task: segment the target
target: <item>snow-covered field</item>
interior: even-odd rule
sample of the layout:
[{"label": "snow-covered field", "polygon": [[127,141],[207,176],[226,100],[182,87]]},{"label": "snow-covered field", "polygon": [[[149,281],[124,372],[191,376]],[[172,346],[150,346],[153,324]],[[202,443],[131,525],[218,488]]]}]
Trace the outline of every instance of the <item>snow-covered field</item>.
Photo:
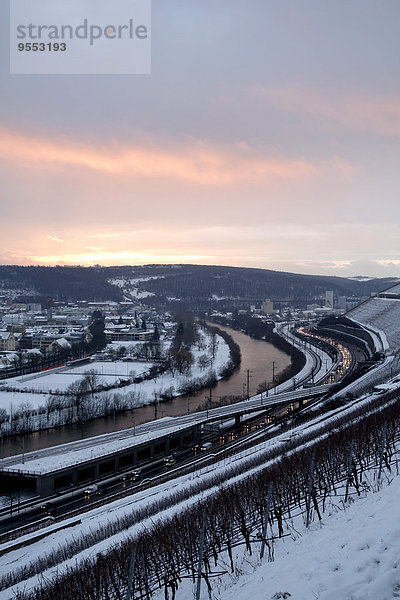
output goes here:
[{"label": "snow-covered field", "polygon": [[149,342],[139,340],[134,342],[130,341],[113,341],[108,343],[107,348],[111,348],[117,351],[122,347],[126,347],[128,354],[134,353],[139,350],[140,350],[141,346]]},{"label": "snow-covered field", "polygon": [[[58,390],[65,392],[69,385],[83,377],[85,372],[94,371],[98,374],[98,384],[113,385],[121,379],[138,376],[148,371],[153,364],[152,362],[144,362],[139,360],[130,362],[119,361],[111,362],[99,361],[75,367],[61,367],[48,371],[26,375],[5,380],[4,385],[12,386],[16,391],[5,391],[0,388],[0,407],[10,413],[14,412],[21,404],[29,404],[34,411],[45,404],[49,394],[54,394]],[[207,377],[213,370],[218,378],[230,359],[230,350],[224,339],[217,335],[217,341],[214,360],[212,359],[209,346],[210,342],[210,336],[207,331],[200,330],[200,343],[192,346],[193,364],[189,373],[182,374],[166,372],[154,379],[132,384],[118,389],[118,393],[122,395],[130,394],[135,396],[134,405],[139,406],[154,402],[155,396],[159,396],[167,391],[172,395],[178,395],[189,381]],[[199,362],[200,357],[205,355],[209,358],[206,367]],[[30,393],[33,389],[37,393]]]},{"label": "snow-covered field", "polygon": [[[204,368],[199,364],[199,360],[202,355],[207,354],[207,347],[209,336],[206,332],[202,331],[201,334],[205,347],[198,347],[195,345],[191,350],[193,357],[193,364],[188,374],[180,374],[177,372],[172,373],[168,371],[153,379],[136,384],[132,384],[124,387],[122,393],[135,392],[140,398],[138,405],[147,404],[153,402],[156,396],[158,397],[167,392],[177,395],[182,392],[182,388],[187,385],[189,381],[208,377],[210,371],[214,371],[217,378],[220,378],[222,370],[226,367],[230,358],[230,352],[229,347],[222,337],[217,336],[217,345],[214,359],[210,358],[209,364]],[[138,363],[128,363],[131,369],[135,370]]]},{"label": "snow-covered field", "polygon": [[115,383],[117,379],[129,377],[133,370],[136,377],[137,376],[149,370],[153,363],[140,361],[129,362],[117,361],[99,361],[85,364],[78,367],[63,367],[41,373],[36,373],[5,380],[5,384],[11,386],[17,390],[26,390],[24,389],[36,390],[45,393],[55,393],[57,390],[65,392],[72,383],[80,380],[84,374],[89,371],[93,371],[97,374],[99,384],[107,384],[111,385]]},{"label": "snow-covered field", "polygon": [[143,290],[139,290],[139,284],[143,282],[148,281],[155,279],[163,278],[166,276],[147,276],[149,277],[133,278],[115,278],[107,280],[109,283],[120,288],[127,294],[131,297],[138,299],[144,298],[156,295],[152,292],[150,292]]},{"label": "snow-covered field", "polygon": [[48,397],[48,393],[40,394],[33,394],[29,392],[20,392],[16,393],[3,391],[0,387],[0,408],[6,411],[8,415],[15,413],[16,408],[22,405],[31,406],[30,410],[35,410],[42,406],[44,406]]}]

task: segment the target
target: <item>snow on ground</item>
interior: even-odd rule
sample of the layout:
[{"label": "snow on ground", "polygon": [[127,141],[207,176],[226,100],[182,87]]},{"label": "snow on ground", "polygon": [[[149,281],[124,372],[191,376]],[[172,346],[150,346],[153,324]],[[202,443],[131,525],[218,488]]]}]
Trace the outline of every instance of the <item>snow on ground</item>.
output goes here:
[{"label": "snow on ground", "polygon": [[378,492],[369,494],[366,498],[358,499],[345,509],[338,505],[334,514],[324,516],[321,525],[313,523],[309,531],[303,529],[295,539],[287,538],[278,542],[275,548],[275,559],[273,563],[265,562],[254,571],[250,567],[247,574],[239,578],[235,584],[218,596],[222,600],[275,600],[279,598],[294,600],[388,600],[400,597],[400,529],[398,501],[400,493],[400,477],[395,477],[391,483]]},{"label": "snow on ground", "polygon": [[152,362],[137,361],[133,362],[115,361],[100,361],[85,364],[78,367],[63,367],[56,370],[42,372],[5,380],[6,385],[10,385],[14,388],[20,390],[28,389],[40,391],[44,393],[55,393],[56,390],[65,391],[72,383],[81,379],[83,375],[89,371],[94,371],[98,376],[100,384],[104,383],[110,385],[115,384],[117,378],[128,378],[132,370],[136,376],[148,371],[153,364]]},{"label": "snow on ground", "polygon": [[48,394],[33,394],[28,392],[16,393],[3,391],[0,387],[0,410],[2,409],[6,410],[8,414],[12,413],[22,404],[27,405],[28,403],[31,407],[31,410],[37,410],[40,406],[44,406],[48,397]]},{"label": "snow on ground", "polygon": [[[230,357],[230,352],[229,347],[221,336],[217,336],[217,345],[214,359],[210,359],[210,364],[206,367],[200,366],[199,361],[201,355],[208,354],[207,349],[201,346],[194,346],[191,350],[193,357],[193,364],[190,370],[190,373],[180,374],[176,372],[167,371],[156,378],[136,384],[132,384],[124,387],[122,393],[135,392],[138,396],[138,400],[137,406],[154,402],[155,396],[159,397],[167,391],[172,389],[175,396],[181,393],[182,387],[187,385],[190,380],[195,380],[199,378],[207,378],[211,371],[215,372],[217,378],[221,378],[221,373],[229,361]],[[206,347],[210,336],[205,331],[199,331]],[[129,363],[134,370],[137,363]]]},{"label": "snow on ground", "polygon": [[[74,526],[69,526],[76,518],[65,520],[66,529],[57,532],[51,533],[55,526],[51,526],[40,532],[48,531],[50,535],[26,547],[16,549],[7,554],[0,556],[0,575],[5,574],[9,571],[34,563],[40,557],[66,545],[73,540],[89,534],[93,530],[98,530],[102,525],[115,521],[137,509],[157,502],[171,495],[177,490],[181,491],[184,487],[188,488],[201,480],[205,482],[209,479],[214,477],[218,472],[228,479],[227,473],[233,464],[237,468],[238,461],[245,460],[262,449],[269,448],[281,443],[287,437],[287,433],[283,433],[276,438],[267,441],[252,449],[243,451],[232,457],[224,458],[218,465],[206,466],[193,473],[156,486],[132,496],[120,499],[80,515],[81,523]],[[195,495],[178,506],[169,508],[155,516],[140,523],[135,524],[128,529],[100,542],[59,565],[59,570],[68,565],[75,565],[76,561],[88,556],[93,557],[95,553],[104,551],[123,540],[129,535],[139,532],[142,528],[154,523],[155,519],[164,518],[202,500],[217,489],[212,487]],[[33,577],[21,585],[28,588],[37,584],[37,578]],[[0,600],[12,598],[11,590],[0,592]],[[247,476],[247,473],[233,476],[233,483]],[[50,577],[56,570],[50,569],[46,572],[46,577]],[[30,537],[28,533],[18,540],[22,542]],[[8,543],[0,545],[0,553],[7,547]],[[253,470],[255,471],[265,467],[265,463]],[[13,591],[20,587],[16,585]]]},{"label": "snow on ground", "polygon": [[[48,394],[54,393],[58,390],[65,391],[70,384],[80,379],[86,371],[96,370],[99,378],[99,383],[114,384],[120,379],[127,379],[134,371],[134,376],[138,376],[148,371],[154,362],[139,361],[130,362],[120,361],[110,362],[100,361],[74,367],[63,367],[4,380],[3,384],[14,387],[19,392],[8,392],[0,389],[0,407],[8,412],[13,411],[22,403],[30,402],[33,410],[45,405]],[[140,406],[154,402],[155,397],[168,390],[175,395],[179,394],[182,388],[189,380],[207,377],[212,369],[218,378],[231,357],[229,347],[221,336],[217,336],[217,343],[214,360],[210,358],[210,364],[206,367],[202,367],[199,363],[199,357],[205,354],[210,357],[209,342],[211,337],[207,331],[199,330],[201,343],[193,346],[191,350],[194,361],[189,374],[182,374],[167,372],[154,379],[138,383],[134,383],[117,390],[120,395],[135,393],[134,406]],[[29,393],[30,389],[40,393]]]},{"label": "snow on ground", "polygon": [[138,286],[140,283],[156,279],[164,278],[166,276],[146,276],[148,277],[130,278],[113,278],[108,280],[109,283],[120,288],[131,296],[138,299],[145,298],[151,296],[155,296],[154,292],[150,292],[143,290],[139,290]]},{"label": "snow on ground", "polygon": [[133,342],[131,341],[117,341],[109,342],[107,346],[107,348],[111,348],[114,350],[118,351],[121,347],[125,347],[129,355],[131,352],[135,352],[134,353],[138,350],[140,350],[140,347],[148,343],[148,341],[144,341],[138,340]]},{"label": "snow on ground", "polygon": [[[213,468],[205,467],[203,473],[199,472],[170,481],[140,492],[134,496],[128,496],[80,515],[81,523],[71,526],[71,523],[76,522],[76,517],[62,521],[66,526],[64,530],[53,532],[60,524],[52,525],[43,530],[39,533],[48,532],[48,536],[31,544],[27,547],[19,548],[7,554],[0,555],[0,576],[23,565],[28,565],[35,562],[37,558],[69,543],[81,535],[85,536],[110,522],[116,521],[127,515],[144,507],[162,500],[174,494],[184,486],[189,486],[195,484],[201,476],[206,477],[212,477],[215,472]],[[96,551],[103,551],[128,537],[153,521],[154,517],[147,522],[135,524],[127,530],[117,534],[97,544]],[[179,508],[171,508],[161,513],[163,517],[183,509],[181,505]],[[95,550],[91,547],[79,555],[81,559],[85,555],[93,555]],[[18,543],[29,539],[31,534],[18,538]],[[9,546],[8,542],[0,545],[0,553]],[[0,600],[7,598],[7,594],[0,592]],[[193,502],[198,502],[200,497],[196,496]],[[75,564],[75,558],[72,558],[70,564]],[[186,507],[190,501],[186,501]]]},{"label": "snow on ground", "polygon": [[[207,466],[190,474],[148,489],[138,494],[121,499],[84,513],[80,517],[82,522],[78,525],[52,534],[26,548],[20,548],[7,555],[0,556],[0,575],[6,573],[9,569],[18,567],[35,561],[36,557],[64,545],[82,535],[88,534],[93,527],[97,529],[102,525],[140,508],[144,504],[156,503],[178,489],[188,488],[201,479],[205,482],[210,478],[214,478],[219,472],[227,482],[230,468],[234,466],[235,473],[240,461],[246,461],[261,451],[269,450],[282,444],[287,439],[288,433],[284,432],[256,446],[238,453],[231,457],[224,457],[218,464]],[[128,530],[103,541],[97,549],[102,551],[138,530],[135,525]],[[318,417],[314,425],[305,424],[294,429],[299,433],[305,431],[306,435],[311,429],[320,427]],[[191,500],[198,501],[205,497],[205,493],[210,494],[216,488],[211,488],[207,492],[203,491]],[[249,475],[248,473],[233,476],[233,483]],[[251,472],[255,472],[264,467],[269,463],[264,463],[260,466],[253,468]],[[182,507],[174,509],[169,509],[161,515],[170,514],[174,510],[180,510]],[[93,555],[95,549],[91,548],[86,553]],[[29,533],[19,540],[23,541],[29,538]],[[343,409],[343,412],[351,412],[351,407]],[[7,545],[0,545],[0,554]],[[45,530],[50,532],[55,526],[51,526]],[[77,442],[72,442],[67,446],[75,446]],[[66,520],[64,524],[69,525],[70,520]],[[53,457],[53,461],[62,459]],[[321,427],[325,427],[324,419]],[[0,600],[4,599],[0,592]],[[203,460],[200,455],[199,460]]]},{"label": "snow on ground", "polygon": [[154,363],[150,361],[124,361],[119,360],[115,361],[97,361],[74,368],[75,369],[65,372],[72,375],[76,374],[81,375],[86,373],[89,371],[94,371],[101,376],[109,376],[113,377],[129,375],[129,372],[133,370],[138,374],[146,372]]},{"label": "snow on ground", "polygon": [[[254,547],[254,557],[241,556],[242,550],[238,549],[237,573],[213,581],[213,600],[277,600],[284,597],[293,600],[383,600],[400,597],[400,557],[398,551],[400,540],[400,524],[398,520],[398,499],[400,492],[400,479],[393,470],[389,478],[384,474],[382,490],[359,498],[355,497],[345,506],[342,500],[335,497],[331,500],[328,511],[322,515],[321,525],[316,519],[306,530],[301,515],[296,520],[289,536],[277,541],[274,547],[275,562],[260,565],[258,557],[259,547]],[[70,540],[98,529],[102,524],[170,495],[173,491],[214,476],[218,470],[228,480],[229,466],[265,448],[265,442],[260,446],[225,459],[212,467],[205,467],[200,471],[114,502],[81,515],[81,524],[50,535],[24,548],[20,548],[0,557],[0,575],[36,561],[38,557],[62,546]],[[157,519],[168,515],[196,502],[213,492],[213,487],[192,497],[179,506],[171,508],[99,543],[62,564],[75,565],[76,561],[107,549]],[[188,580],[178,590],[175,600],[186,600],[193,597]],[[299,432],[321,426],[317,423],[324,419],[317,417],[315,424],[304,424],[295,429]],[[270,448],[287,438],[287,432],[266,443]],[[11,590],[0,592],[0,600],[8,600],[13,597]],[[33,586],[38,579],[33,577],[18,587]],[[204,584],[200,600],[208,599],[208,593]],[[249,475],[241,474],[230,480],[234,482]],[[352,406],[343,409],[343,414],[351,412]],[[46,577],[51,577],[52,570],[45,572]],[[252,470],[264,468],[267,462]]]},{"label": "snow on ground", "polygon": [[[133,405],[137,407],[152,403],[163,395],[167,393],[171,396],[175,396],[184,393],[184,387],[188,385],[191,380],[205,379],[209,376],[211,371],[215,372],[216,377],[220,378],[223,370],[230,360],[230,352],[229,347],[223,338],[218,334],[214,360],[210,356],[209,348],[210,336],[207,331],[200,330],[200,343],[194,345],[191,349],[193,357],[193,363],[189,373],[179,374],[176,370],[174,373],[167,371],[153,379],[143,381],[139,383],[133,383],[117,390],[120,395],[134,394]],[[126,369],[135,371],[140,368],[140,365],[146,365],[145,363],[135,361],[127,363],[122,362],[123,368],[126,374]],[[209,364],[205,367],[199,364],[200,357],[206,354],[209,358]],[[144,370],[149,370],[149,363]],[[162,415],[162,407],[160,407],[160,412]],[[107,363],[99,363],[103,365]]]},{"label": "snow on ground", "polygon": [[[296,527],[292,536],[278,541],[275,546],[275,559],[273,563],[265,561],[261,567],[255,555],[251,560],[248,556],[241,564],[236,577],[227,577],[214,586],[213,597],[217,600],[277,600],[284,597],[293,600],[385,600],[400,597],[400,556],[398,550],[400,543],[400,524],[398,520],[398,499],[400,492],[400,477],[396,477],[391,481],[387,481],[380,491],[354,501],[345,507],[341,501],[334,501],[329,514],[324,514],[320,525],[316,520],[307,531],[304,526]],[[52,536],[0,559],[0,572],[5,573],[13,565],[32,561],[52,545],[58,545],[66,532]],[[86,524],[90,518],[95,526],[104,518],[116,517],[121,512],[130,512],[129,499],[125,498],[108,507],[87,513]],[[178,590],[176,600],[184,600],[193,596],[187,584]],[[11,599],[10,591],[0,592],[0,600]],[[98,549],[104,549],[112,540],[108,540],[98,545]],[[208,597],[206,586],[202,586],[202,600]],[[161,495],[168,493],[166,487],[160,486]],[[68,534],[76,535],[77,531],[73,527]],[[141,501],[148,502],[144,492]],[[82,554],[93,554],[92,548]],[[136,507],[141,500],[135,498]],[[120,540],[126,533],[117,535]]]},{"label": "snow on ground", "polygon": [[386,335],[384,331],[375,327],[370,324],[366,324],[356,317],[351,316],[351,320],[360,325],[369,333],[373,340],[375,348],[377,352],[387,352],[389,349],[389,343]]}]

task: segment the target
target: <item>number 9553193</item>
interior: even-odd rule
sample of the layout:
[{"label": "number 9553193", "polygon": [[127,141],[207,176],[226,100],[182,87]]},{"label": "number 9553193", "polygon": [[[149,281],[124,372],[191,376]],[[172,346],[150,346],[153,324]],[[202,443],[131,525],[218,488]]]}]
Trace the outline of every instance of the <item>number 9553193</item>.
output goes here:
[{"label": "number 9553193", "polygon": [[60,43],[56,42],[37,42],[33,43],[29,42],[22,43],[18,43],[18,49],[20,52],[24,51],[28,52],[31,51],[35,52],[40,51],[40,52],[49,51],[55,51],[55,52],[59,51],[63,52],[67,50],[67,46],[65,42]]}]

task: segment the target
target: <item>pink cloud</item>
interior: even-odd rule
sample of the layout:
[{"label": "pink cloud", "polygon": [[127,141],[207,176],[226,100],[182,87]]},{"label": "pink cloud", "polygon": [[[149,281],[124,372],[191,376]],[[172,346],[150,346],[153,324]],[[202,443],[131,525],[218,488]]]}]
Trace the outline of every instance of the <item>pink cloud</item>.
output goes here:
[{"label": "pink cloud", "polygon": [[203,185],[222,186],[229,186],[241,181],[278,181],[306,179],[318,174],[319,166],[307,160],[264,156],[248,148],[246,144],[240,143],[231,147],[218,147],[202,142],[190,141],[171,150],[163,148],[162,142],[158,147],[152,148],[121,144],[115,141],[101,145],[93,143],[92,145],[62,138],[56,139],[29,136],[3,129],[0,133],[0,157],[18,164],[25,168],[30,167],[38,169],[81,167],[111,175],[125,175],[136,178],[143,177],[157,177],[181,180]]}]

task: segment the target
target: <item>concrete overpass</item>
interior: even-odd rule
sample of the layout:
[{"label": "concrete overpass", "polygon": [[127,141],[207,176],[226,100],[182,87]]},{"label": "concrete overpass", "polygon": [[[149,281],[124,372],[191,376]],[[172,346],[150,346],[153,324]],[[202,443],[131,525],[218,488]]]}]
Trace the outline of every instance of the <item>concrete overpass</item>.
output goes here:
[{"label": "concrete overpass", "polygon": [[235,419],[235,425],[239,427],[243,416],[255,413],[268,413],[274,408],[323,396],[331,389],[327,385],[281,393],[267,397],[260,395],[245,401],[179,417],[166,417],[129,429],[69,443],[37,451],[2,459],[0,466],[0,475],[4,483],[8,480],[22,485],[34,487],[37,494],[42,497],[51,495],[59,490],[75,487],[152,461],[167,456],[172,452],[199,442],[201,438],[202,427],[208,423]]}]

